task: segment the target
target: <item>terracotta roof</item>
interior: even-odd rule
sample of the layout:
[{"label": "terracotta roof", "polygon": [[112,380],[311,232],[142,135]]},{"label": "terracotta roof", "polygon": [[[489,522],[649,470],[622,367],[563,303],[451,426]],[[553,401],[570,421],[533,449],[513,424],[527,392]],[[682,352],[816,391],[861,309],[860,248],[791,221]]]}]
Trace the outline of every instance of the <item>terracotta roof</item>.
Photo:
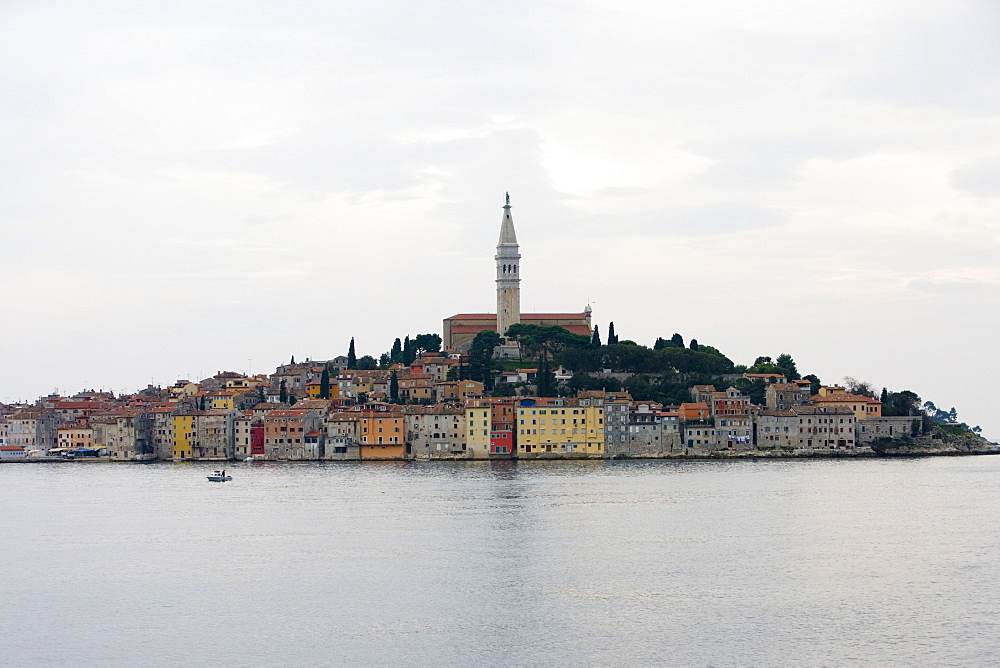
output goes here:
[{"label": "terracotta roof", "polygon": [[815,403],[842,402],[848,402],[881,403],[879,400],[866,396],[847,394],[834,394],[823,396],[817,395],[812,397],[811,400]]}]

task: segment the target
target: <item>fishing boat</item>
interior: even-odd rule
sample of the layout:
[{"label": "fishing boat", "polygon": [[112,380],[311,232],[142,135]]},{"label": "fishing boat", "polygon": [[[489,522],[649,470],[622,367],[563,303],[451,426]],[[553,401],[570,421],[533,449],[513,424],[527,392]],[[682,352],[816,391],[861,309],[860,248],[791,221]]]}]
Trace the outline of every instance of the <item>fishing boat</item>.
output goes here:
[{"label": "fishing boat", "polygon": [[207,480],[214,482],[224,482],[232,480],[232,476],[226,474],[225,470],[215,470],[212,474],[207,476]]}]

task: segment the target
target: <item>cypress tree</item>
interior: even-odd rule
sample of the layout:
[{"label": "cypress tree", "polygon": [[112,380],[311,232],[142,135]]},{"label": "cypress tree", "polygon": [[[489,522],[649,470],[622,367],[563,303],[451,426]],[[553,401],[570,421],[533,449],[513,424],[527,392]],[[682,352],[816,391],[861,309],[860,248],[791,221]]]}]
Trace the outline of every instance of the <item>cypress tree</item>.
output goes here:
[{"label": "cypress tree", "polygon": [[287,388],[285,380],[281,380],[279,388],[279,401],[282,403],[288,403],[288,395]]},{"label": "cypress tree", "polygon": [[328,399],[330,395],[330,376],[328,368],[324,367],[321,377],[320,388],[320,398],[324,399]]},{"label": "cypress tree", "polygon": [[390,403],[399,403],[399,393],[397,373],[393,370],[390,377],[389,392]]},{"label": "cypress tree", "polygon": [[599,327],[595,324],[593,329],[591,341],[591,347],[600,347],[602,344],[598,328]]},{"label": "cypress tree", "polygon": [[618,343],[618,338],[615,332],[614,323],[610,322],[609,326],[608,335],[608,345],[613,345]]},{"label": "cypress tree", "polygon": [[357,359],[355,349],[355,342],[353,336],[350,342],[349,349],[347,357],[347,369],[357,369]]},{"label": "cypress tree", "polygon": [[407,366],[408,366],[414,362],[416,358],[416,347],[407,334],[404,340],[402,350],[402,363]]},{"label": "cypress tree", "polygon": [[394,342],[391,348],[390,355],[391,362],[394,363],[401,362],[402,356],[402,347],[401,340],[397,337]]},{"label": "cypress tree", "polygon": [[671,343],[674,347],[683,348],[685,347],[683,337],[678,333],[674,333],[671,339]]},{"label": "cypress tree", "polygon": [[293,354],[291,357],[290,363],[291,365],[295,365],[295,359]]}]

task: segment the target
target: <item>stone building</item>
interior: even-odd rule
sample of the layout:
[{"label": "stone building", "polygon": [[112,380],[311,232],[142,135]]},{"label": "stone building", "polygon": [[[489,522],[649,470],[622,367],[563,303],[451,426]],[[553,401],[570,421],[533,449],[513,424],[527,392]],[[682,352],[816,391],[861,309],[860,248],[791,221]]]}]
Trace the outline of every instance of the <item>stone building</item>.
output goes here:
[{"label": "stone building", "polygon": [[112,414],[97,415],[90,417],[90,423],[93,430],[94,447],[105,452],[113,461],[133,461],[153,458],[152,429],[153,421],[151,412],[134,410],[119,410]]},{"label": "stone building", "polygon": [[846,407],[827,407],[811,406],[794,406],[785,411],[763,410],[756,417],[756,445],[758,449],[771,449],[775,448],[817,450],[853,449],[858,446],[856,434],[857,422],[854,412]]},{"label": "stone building", "polygon": [[921,435],[923,418],[919,416],[879,416],[857,421],[857,440],[859,445],[870,446],[877,438],[888,438],[915,437]]},{"label": "stone building", "polygon": [[478,448],[475,455],[468,450],[466,409],[454,405],[438,404],[431,406],[411,406],[405,417],[407,447],[407,454],[418,459],[445,459],[468,458],[478,455],[478,458],[487,458],[487,448]]},{"label": "stone building", "polygon": [[324,460],[357,460],[361,459],[360,450],[360,441],[359,412],[331,412],[324,417],[324,424],[326,435],[323,456]]},{"label": "stone building", "polygon": [[773,411],[787,411],[793,406],[810,405],[810,386],[793,383],[772,383],[766,386],[765,399],[767,409]]},{"label": "stone building", "polygon": [[269,460],[286,460],[295,461],[320,459],[318,443],[306,443],[306,434],[318,429],[321,423],[319,411],[302,409],[282,409],[268,412],[263,418],[264,424],[265,453],[264,457]]}]

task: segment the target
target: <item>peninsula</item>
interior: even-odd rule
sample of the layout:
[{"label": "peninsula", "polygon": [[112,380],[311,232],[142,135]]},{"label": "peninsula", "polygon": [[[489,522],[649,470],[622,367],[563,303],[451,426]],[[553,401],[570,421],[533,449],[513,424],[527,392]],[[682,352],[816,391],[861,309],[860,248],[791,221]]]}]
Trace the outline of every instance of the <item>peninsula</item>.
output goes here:
[{"label": "peninsula", "polygon": [[815,374],[801,375],[791,355],[760,356],[750,365],[737,365],[716,348],[674,333],[647,346],[619,338],[611,322],[603,341],[589,304],[580,312],[526,313],[520,312],[520,254],[508,195],[504,206],[496,255],[496,313],[460,313],[443,319],[442,332],[396,338],[385,354],[357,356],[353,337],[344,356],[279,365],[271,375],[222,372],[196,382],[182,378],[168,388],[151,386],[128,395],[88,390],[69,397],[50,395],[33,402],[0,406],[0,461],[290,460],[295,461],[442,459],[447,460],[854,456],[996,453],[1000,448],[979,436],[979,429],[959,422],[956,409],[942,410],[910,390],[893,391],[849,378],[842,384],[824,384]]}]

